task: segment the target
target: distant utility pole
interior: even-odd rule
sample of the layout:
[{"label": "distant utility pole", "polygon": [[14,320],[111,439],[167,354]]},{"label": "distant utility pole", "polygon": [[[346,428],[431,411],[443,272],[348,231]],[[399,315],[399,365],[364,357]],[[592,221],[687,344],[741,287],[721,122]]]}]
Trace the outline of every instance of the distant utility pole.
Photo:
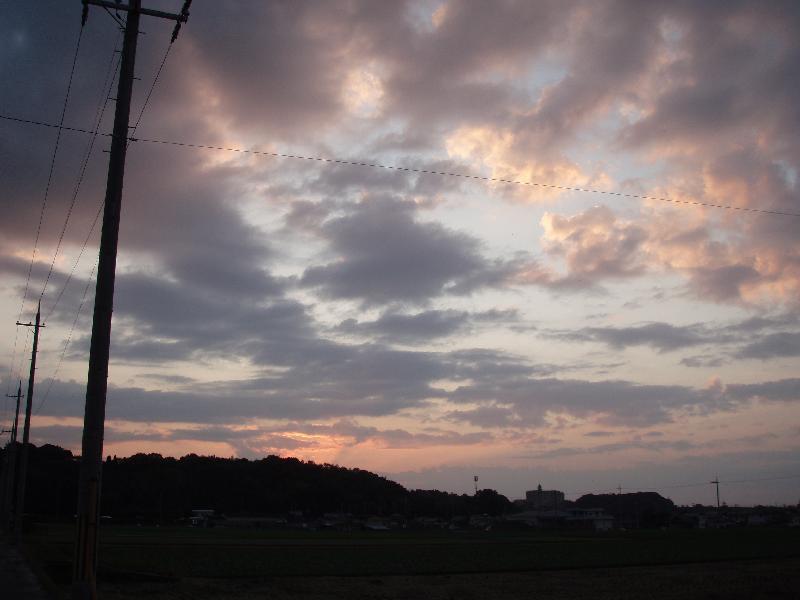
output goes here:
[{"label": "distant utility pole", "polygon": [[619,495],[623,494],[622,493],[622,487],[620,483],[617,488],[618,494]]},{"label": "distant utility pole", "polygon": [[136,51],[140,16],[147,15],[177,21],[171,38],[174,42],[182,23],[187,21],[191,0],[185,0],[181,12],[177,14],[142,8],[140,0],[131,0],[125,5],[121,1],[95,0],[83,0],[82,24],[86,23],[89,5],[127,12],[108,171],[96,286],[86,397],[78,498],[76,546],[73,575],[73,599],[78,600],[94,600],[96,596],[96,578],[101,488],[102,459],[110,341],[117,251],[123,184]]},{"label": "distant utility pole", "polygon": [[715,484],[716,488],[716,497],[717,507],[719,510],[720,506],[719,485],[719,480],[717,475],[715,479],[709,483],[714,484]]},{"label": "distant utility pole", "polygon": [[14,423],[13,421],[12,429],[11,442],[17,442],[18,424],[19,415],[21,396],[21,381],[19,381],[18,387],[18,391],[16,396],[12,395],[7,395],[7,397],[12,398],[16,398],[16,405]]},{"label": "distant utility pole", "polygon": [[21,536],[24,516],[26,485],[29,448],[30,426],[35,378],[36,363],[38,347],[39,329],[46,326],[40,324],[41,311],[39,302],[35,319],[35,323],[23,323],[17,322],[18,325],[34,328],[32,353],[26,399],[26,407],[23,430],[23,441],[20,459],[19,479],[16,488],[16,501],[14,510],[13,529],[14,533],[13,538],[14,543],[18,542]]},{"label": "distant utility pole", "polygon": [[6,455],[6,466],[4,470],[4,476],[2,494],[0,501],[0,518],[2,522],[0,525],[3,530],[9,530],[11,523],[10,516],[12,512],[12,508],[15,488],[15,483],[17,456],[17,435],[19,414],[21,398],[21,380],[18,386],[18,391],[16,395],[5,395],[10,398],[16,398],[16,404],[15,417],[12,425],[10,441],[7,446]]}]

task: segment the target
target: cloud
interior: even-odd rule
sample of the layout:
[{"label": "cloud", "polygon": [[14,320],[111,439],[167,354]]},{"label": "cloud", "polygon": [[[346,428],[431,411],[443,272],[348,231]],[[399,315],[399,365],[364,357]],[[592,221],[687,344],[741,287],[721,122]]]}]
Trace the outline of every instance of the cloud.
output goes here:
[{"label": "cloud", "polygon": [[376,334],[385,339],[396,340],[402,343],[419,343],[454,334],[468,323],[469,313],[451,310],[447,311],[433,310],[410,315],[394,313],[384,313],[377,320],[369,322],[358,322],[353,319],[346,320],[339,325],[338,329],[347,333],[353,333]]},{"label": "cloud", "polygon": [[647,237],[645,230],[639,225],[618,220],[611,210],[603,206],[598,206],[571,217],[545,213],[541,221],[543,231],[542,239],[545,250],[553,257],[563,258],[566,268],[565,275],[559,275],[546,268],[536,268],[523,274],[520,279],[525,282],[539,284],[558,289],[578,289],[599,286],[606,280],[630,278],[644,274],[647,269],[642,246]]},{"label": "cloud", "polygon": [[512,408],[508,406],[502,406],[495,404],[489,404],[472,409],[451,411],[445,415],[445,419],[457,422],[463,422],[477,427],[488,428],[505,428],[522,425],[522,421]]},{"label": "cloud", "polygon": [[326,297],[336,299],[357,299],[368,305],[399,303],[423,304],[436,297],[450,293],[460,295],[467,294],[484,287],[503,284],[510,276],[514,267],[507,263],[490,261],[482,256],[480,242],[474,237],[448,229],[437,223],[422,222],[414,217],[414,205],[388,197],[370,197],[357,204],[349,214],[332,219],[323,225],[322,234],[335,254],[340,257],[337,261],[307,268],[301,279],[301,285],[316,289]]},{"label": "cloud", "polygon": [[797,320],[791,313],[774,317],[752,317],[739,322],[711,326],[699,323],[678,326],[662,322],[655,322],[624,327],[585,327],[574,330],[557,331],[541,331],[546,337],[570,342],[591,342],[602,343],[614,349],[622,349],[639,346],[648,346],[661,353],[671,352],[701,346],[716,350],[715,354],[709,353],[683,358],[680,363],[690,367],[718,366],[734,358],[745,359],[766,359],[776,357],[790,357],[800,355],[800,333],[796,332]]},{"label": "cloud", "polygon": [[516,310],[492,310],[470,313],[466,311],[446,310],[430,310],[412,314],[408,314],[389,311],[382,313],[375,321],[359,321],[348,319],[339,324],[336,330],[347,334],[376,337],[386,343],[397,342],[407,344],[421,344],[466,331],[473,331],[481,327],[495,327],[505,324],[516,324],[519,318]]},{"label": "cloud", "polygon": [[775,381],[745,384],[730,384],[724,387],[724,395],[736,401],[751,400],[761,400],[781,402],[795,402],[800,401],[800,379],[796,378],[788,378]]},{"label": "cloud", "polygon": [[672,421],[671,413],[679,409],[705,405],[709,399],[691,388],[679,386],[640,385],[623,381],[605,381],[595,382],[546,378],[517,378],[512,380],[498,381],[482,381],[472,385],[461,386],[450,395],[450,399],[457,403],[476,403],[482,405],[498,403],[512,407],[516,416],[529,426],[542,425],[547,413],[563,413],[582,418],[595,418],[603,424],[643,426]]},{"label": "cloud", "polygon": [[683,327],[678,327],[665,323],[651,323],[646,325],[623,328],[599,327],[590,327],[562,335],[561,338],[579,341],[596,341],[605,343],[614,348],[623,348],[640,345],[646,345],[651,346],[661,352],[666,352],[688,347],[716,342],[703,327],[698,325]]},{"label": "cloud", "polygon": [[752,343],[748,344],[737,353],[737,356],[743,358],[755,358],[763,360],[779,357],[793,357],[800,356],[800,333],[792,332],[781,332],[767,335],[761,339]]},{"label": "cloud", "polygon": [[[109,429],[109,438],[172,443],[222,441],[241,453],[288,452],[355,445],[371,448],[462,447],[526,443],[538,430],[585,420],[593,433],[701,417],[758,403],[782,413],[798,396],[786,369],[797,353],[800,247],[796,219],[699,207],[693,202],[798,213],[800,15],[792,2],[758,3],[500,2],[280,2],[197,6],[170,55],[140,127],[138,136],[477,175],[671,198],[682,205],[616,196],[612,205],[587,208],[585,194],[535,186],[495,186],[463,178],[135,142],[128,147],[108,411],[122,423]],[[77,14],[63,2],[12,5],[0,24],[4,112],[57,123],[75,39],[62,25]],[[6,213],[0,225],[0,274],[9,293],[24,286],[56,131],[2,121],[0,140]],[[87,136],[63,131],[31,281],[33,298],[41,288],[68,207]],[[92,122],[117,31],[94,10],[85,31],[66,122],[83,128]],[[65,281],[103,197],[108,139],[98,139],[44,301],[47,312]],[[660,386],[626,379],[618,355],[599,365],[579,356],[588,341],[604,354],[634,347],[675,354]],[[706,316],[698,301],[732,306],[701,324],[652,316],[652,306],[626,304],[630,321],[619,321],[620,294],[658,287],[661,300],[677,297]],[[50,341],[70,327],[96,253],[96,232],[47,330]],[[82,383],[57,380],[42,411],[51,416],[81,416]],[[85,373],[89,296],[62,373],[78,379]],[[134,111],[163,55],[163,45],[140,43]],[[740,383],[697,388],[683,384],[684,368],[717,368]],[[529,246],[504,236],[502,219],[515,219]],[[170,24],[151,19],[147,39],[168,39]],[[730,310],[747,312],[748,320],[725,322]],[[46,434],[75,440],[75,431],[53,429]],[[410,428],[399,424],[423,414],[432,416]],[[546,211],[515,201],[551,202]],[[592,320],[574,307],[607,316]],[[520,312],[502,312],[517,299]]]},{"label": "cloud", "polygon": [[659,453],[670,450],[683,452],[694,449],[697,445],[685,440],[666,441],[662,440],[654,441],[629,440],[585,447],[562,447],[536,453],[524,457],[535,459],[556,459],[586,455],[612,454],[634,450],[642,450]]}]

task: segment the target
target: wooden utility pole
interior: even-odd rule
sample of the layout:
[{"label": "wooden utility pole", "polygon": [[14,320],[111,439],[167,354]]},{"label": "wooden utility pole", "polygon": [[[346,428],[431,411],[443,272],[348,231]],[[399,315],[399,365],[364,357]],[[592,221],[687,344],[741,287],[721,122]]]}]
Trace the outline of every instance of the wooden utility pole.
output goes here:
[{"label": "wooden utility pole", "polygon": [[126,20],[108,171],[96,286],[85,409],[78,497],[77,530],[73,577],[73,599],[78,600],[94,600],[96,596],[96,571],[97,567],[103,442],[112,313],[119,228],[130,110],[140,15],[146,15],[176,20],[173,42],[181,24],[187,20],[190,0],[185,1],[181,13],[175,14],[141,8],[141,0],[131,0],[126,4],[104,0],[83,0],[83,22],[86,22],[89,4],[126,12]]},{"label": "wooden utility pole", "polygon": [[16,477],[17,449],[17,435],[20,405],[22,392],[21,391],[21,380],[18,386],[18,391],[16,395],[6,395],[10,398],[16,398],[16,404],[15,417],[12,425],[10,441],[6,448],[6,465],[4,471],[2,498],[0,498],[0,519],[2,519],[0,526],[4,530],[10,529],[11,523],[11,516],[14,497]]},{"label": "wooden utility pole", "polygon": [[34,328],[32,354],[26,398],[26,408],[23,429],[23,441],[21,450],[19,476],[17,484],[16,499],[14,510],[13,529],[14,533],[13,538],[15,544],[21,538],[24,515],[27,471],[29,452],[30,423],[32,410],[39,331],[44,325],[40,324],[41,312],[39,303],[36,314],[35,323],[23,323],[17,322],[17,325],[29,326]]}]

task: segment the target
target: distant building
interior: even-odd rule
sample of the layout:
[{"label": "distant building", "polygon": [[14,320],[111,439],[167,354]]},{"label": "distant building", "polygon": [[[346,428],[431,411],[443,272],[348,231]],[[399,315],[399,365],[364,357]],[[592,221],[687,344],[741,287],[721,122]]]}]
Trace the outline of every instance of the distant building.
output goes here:
[{"label": "distant building", "polygon": [[526,501],[529,508],[535,510],[558,510],[564,505],[565,493],[557,490],[543,490],[540,483],[536,490],[526,491]]},{"label": "distant building", "polygon": [[200,527],[208,527],[214,516],[215,511],[212,509],[193,509],[191,512],[190,522],[191,526]]},{"label": "distant building", "polygon": [[607,531],[613,529],[614,525],[614,517],[605,513],[602,508],[570,508],[567,512],[567,516],[566,520],[568,525],[588,526],[592,528],[596,531]]},{"label": "distant building", "polygon": [[613,529],[615,524],[614,517],[606,513],[600,508],[577,508],[571,507],[564,510],[530,510],[512,514],[506,516],[505,521],[511,523],[523,523],[527,526],[546,529],[592,529],[596,531],[607,531]]}]

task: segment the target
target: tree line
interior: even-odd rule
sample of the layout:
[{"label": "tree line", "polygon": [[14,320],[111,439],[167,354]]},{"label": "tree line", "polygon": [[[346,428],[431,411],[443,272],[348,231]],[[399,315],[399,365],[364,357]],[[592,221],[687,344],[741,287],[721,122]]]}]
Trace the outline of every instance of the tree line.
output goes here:
[{"label": "tree line", "polygon": [[[481,490],[475,495],[458,494],[436,490],[409,490],[395,482],[365,470],[274,456],[254,460],[189,454],[180,458],[141,453],[125,458],[107,457],[103,466],[101,513],[120,521],[132,520],[167,523],[186,518],[194,509],[212,509],[220,515],[284,515],[292,512],[313,516],[334,512],[363,516],[376,515],[401,515],[406,518],[425,517],[449,518],[453,516],[483,514],[495,516],[512,511],[512,502],[494,490]],[[38,447],[30,445],[26,513],[68,518],[75,514],[79,461],[69,450],[48,444]],[[5,449],[0,455],[5,465]]]}]

